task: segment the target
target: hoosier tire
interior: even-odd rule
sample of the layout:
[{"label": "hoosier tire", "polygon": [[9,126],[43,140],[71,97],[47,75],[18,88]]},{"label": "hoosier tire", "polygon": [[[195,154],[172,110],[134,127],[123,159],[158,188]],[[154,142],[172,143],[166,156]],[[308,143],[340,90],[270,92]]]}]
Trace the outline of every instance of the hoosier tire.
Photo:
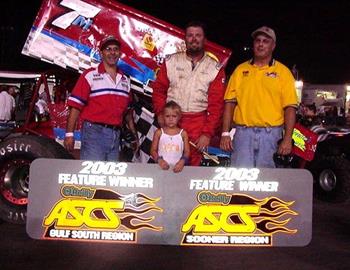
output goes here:
[{"label": "hoosier tire", "polygon": [[0,143],[0,219],[11,223],[24,224],[26,220],[27,199],[29,183],[29,168],[32,161],[37,158],[51,158],[72,159],[73,157],[60,145],[51,139],[43,137],[28,135],[21,136],[12,138]]}]

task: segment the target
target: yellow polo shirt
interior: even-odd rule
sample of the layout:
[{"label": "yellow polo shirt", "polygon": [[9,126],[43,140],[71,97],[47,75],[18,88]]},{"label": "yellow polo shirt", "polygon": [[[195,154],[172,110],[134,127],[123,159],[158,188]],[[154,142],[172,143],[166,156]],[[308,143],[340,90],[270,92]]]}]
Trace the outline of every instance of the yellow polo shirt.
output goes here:
[{"label": "yellow polo shirt", "polygon": [[259,67],[248,61],[241,64],[235,69],[229,80],[224,98],[226,102],[234,101],[237,103],[233,118],[234,123],[238,125],[243,125],[253,127],[281,126],[284,122],[284,108],[291,106],[297,107],[297,98],[294,78],[289,69],[281,63],[273,59],[270,65]]}]

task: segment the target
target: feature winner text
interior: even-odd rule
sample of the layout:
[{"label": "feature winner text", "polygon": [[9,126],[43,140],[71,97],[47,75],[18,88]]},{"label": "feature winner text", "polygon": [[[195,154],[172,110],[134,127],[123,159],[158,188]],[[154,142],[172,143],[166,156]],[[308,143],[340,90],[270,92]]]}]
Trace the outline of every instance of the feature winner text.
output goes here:
[{"label": "feature winner text", "polygon": [[59,173],[58,178],[58,183],[61,184],[92,186],[101,186],[141,188],[153,188],[153,178],[147,177],[140,177],[126,176],[127,163],[104,162],[98,161],[95,162],[91,161],[83,161],[82,164],[82,170],[80,170],[78,174],[66,173]]},{"label": "feature winner text", "polygon": [[190,179],[190,190],[205,190],[228,191],[234,191],[232,190],[240,191],[277,192],[279,183],[276,181],[266,181],[258,180],[260,170],[256,168],[246,169],[248,168],[222,168],[220,167],[215,170],[216,175],[211,179]]},{"label": "feature winner text", "polygon": [[81,230],[58,229],[57,229],[49,229],[46,234],[44,238],[49,238],[71,240],[87,240],[106,241],[127,242],[135,242],[136,237],[134,232],[112,231],[103,231]]}]

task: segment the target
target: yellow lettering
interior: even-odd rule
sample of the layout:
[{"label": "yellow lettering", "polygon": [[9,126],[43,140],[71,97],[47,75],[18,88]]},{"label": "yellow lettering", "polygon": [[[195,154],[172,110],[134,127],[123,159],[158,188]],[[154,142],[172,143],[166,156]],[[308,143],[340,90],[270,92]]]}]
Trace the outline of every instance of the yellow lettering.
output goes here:
[{"label": "yellow lettering", "polygon": [[[87,226],[91,228],[96,228],[113,229],[119,227],[120,223],[120,219],[119,218],[112,209],[120,210],[124,209],[124,201],[116,200],[89,200],[67,199],[63,199],[55,205],[55,206],[44,220],[44,226],[49,226],[55,223],[57,227],[68,227],[80,227],[85,224]],[[100,211],[104,217],[97,217],[95,212]]]},{"label": "yellow lettering", "polygon": [[194,210],[188,219],[188,220],[182,227],[182,232],[186,232],[190,230],[192,226],[194,230],[194,232],[216,232],[220,230],[221,228],[219,223],[217,219],[213,214],[218,207],[219,206],[201,205]]},{"label": "yellow lettering", "polygon": [[[200,205],[194,209],[189,217],[185,223],[182,227],[182,232],[189,232],[193,227],[193,232],[198,233],[206,233],[210,232],[213,233],[217,232],[221,230],[228,233],[251,233],[255,231],[256,227],[255,223],[249,214],[255,214],[259,212],[260,207],[257,205]],[[242,223],[237,224],[233,223],[229,216],[238,215]]]}]

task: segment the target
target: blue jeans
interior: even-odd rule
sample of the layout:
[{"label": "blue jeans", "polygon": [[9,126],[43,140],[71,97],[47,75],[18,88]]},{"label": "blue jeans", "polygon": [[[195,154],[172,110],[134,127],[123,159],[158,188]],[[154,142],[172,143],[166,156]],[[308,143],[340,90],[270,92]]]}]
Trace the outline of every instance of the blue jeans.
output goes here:
[{"label": "blue jeans", "polygon": [[275,164],[273,160],[273,154],[277,151],[278,147],[277,141],[282,138],[282,127],[264,127],[260,128],[256,127],[237,126],[233,141],[233,152],[231,156],[231,164],[236,167],[246,167],[271,168],[275,168]]},{"label": "blue jeans", "polygon": [[120,131],[109,128],[104,127],[100,125],[92,123],[88,121],[84,121],[83,123],[81,135],[81,140],[80,159],[85,160],[90,160],[113,161],[118,161],[119,157]]}]

